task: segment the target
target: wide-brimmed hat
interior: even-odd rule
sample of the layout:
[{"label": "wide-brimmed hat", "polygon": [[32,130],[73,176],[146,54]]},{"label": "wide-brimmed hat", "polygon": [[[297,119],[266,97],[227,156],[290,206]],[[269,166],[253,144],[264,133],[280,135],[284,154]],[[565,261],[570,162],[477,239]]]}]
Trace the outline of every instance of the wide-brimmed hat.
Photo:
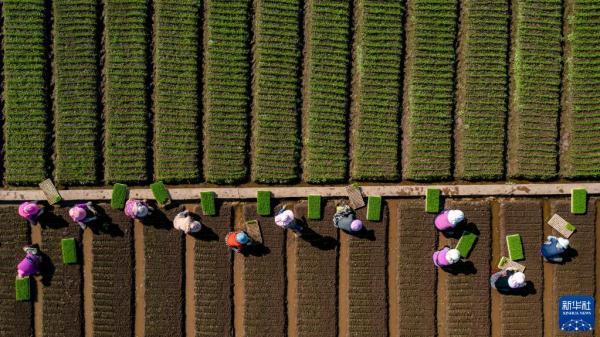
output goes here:
[{"label": "wide-brimmed hat", "polygon": [[73,207],[69,210],[69,215],[73,220],[78,222],[83,220],[86,216],[87,215],[86,210],[81,207],[77,206]]},{"label": "wide-brimmed hat", "polygon": [[247,244],[250,240],[248,236],[245,232],[241,232],[236,234],[236,241],[237,241],[241,244]]},{"label": "wide-brimmed hat", "polygon": [[509,286],[514,289],[515,288],[520,288],[526,285],[526,278],[524,273],[522,272],[515,272],[514,274],[509,277],[508,282]]},{"label": "wide-brimmed hat", "polygon": [[350,225],[352,231],[356,232],[362,230],[363,226],[362,220],[356,219],[352,221]]}]

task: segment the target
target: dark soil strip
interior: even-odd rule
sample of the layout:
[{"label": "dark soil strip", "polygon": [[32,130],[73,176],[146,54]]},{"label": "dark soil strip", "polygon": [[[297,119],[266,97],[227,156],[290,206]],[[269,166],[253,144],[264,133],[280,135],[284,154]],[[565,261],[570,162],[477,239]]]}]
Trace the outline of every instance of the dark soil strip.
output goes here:
[{"label": "dark soil strip", "polygon": [[[553,312],[552,316],[554,320],[553,326],[555,330],[550,336],[570,336],[570,333],[561,333],[559,330],[557,308],[559,297],[565,295],[593,295],[595,290],[595,224],[596,216],[595,201],[589,201],[587,214],[581,215],[573,215],[570,211],[570,200],[559,200],[551,203],[551,214],[558,214],[566,220],[576,226],[577,230],[570,239],[570,245],[572,249],[569,255],[572,259],[564,264],[555,266],[553,283],[555,298],[547,299],[553,302]],[[578,336],[593,336],[593,333],[579,333]],[[554,231],[553,235],[560,237],[558,233]]]},{"label": "dark soil strip", "polygon": [[[79,226],[72,222],[68,214],[69,207],[55,209],[47,212],[41,221],[44,225],[42,232],[41,250],[44,255],[45,261],[43,273],[43,323],[42,332],[43,336],[53,336],[76,337],[83,336],[82,269],[81,264],[66,265],[62,263],[61,240],[65,238],[75,238],[79,245],[79,252],[81,252],[81,230]],[[80,256],[79,261],[83,261]]]},{"label": "dark soil strip", "polygon": [[[29,226],[26,223],[17,213],[17,207],[0,207],[0,219],[2,219],[0,226],[0,336],[28,337],[33,334],[32,306],[32,302],[17,302],[15,299],[15,278],[17,274],[16,266],[25,255],[21,248],[30,242]],[[31,285],[36,284],[32,279]]]},{"label": "dark soil strip", "polygon": [[[350,236],[348,241],[348,261],[340,261],[340,263],[347,263],[349,285],[348,290],[348,322],[346,331],[342,330],[342,336],[355,337],[372,335],[381,337],[388,336],[387,285],[387,256],[386,252],[387,236],[387,207],[383,211],[383,216],[381,222],[366,221],[366,207],[357,211],[358,218],[362,219],[366,230],[359,236]],[[339,235],[349,235],[343,232]]]},{"label": "dark soil strip", "polygon": [[93,280],[92,284],[93,314],[93,336],[106,336],[123,337],[132,336],[133,328],[133,275],[134,271],[133,230],[133,223],[126,217],[122,211],[113,209],[105,205],[104,210],[110,219],[111,229],[109,233],[103,233],[93,236],[92,245],[93,259],[92,270]]},{"label": "dark soil strip", "polygon": [[[446,336],[490,336],[491,332],[490,327],[490,288],[488,279],[490,270],[491,248],[491,209],[488,201],[449,201],[449,208],[462,209],[466,216],[468,222],[462,227],[478,234],[478,239],[466,262],[452,272],[448,272],[445,276],[446,297],[444,310],[446,314],[444,324]],[[455,247],[458,240],[454,238],[450,238],[450,246]]]},{"label": "dark soil strip", "polygon": [[251,220],[258,220],[262,231],[264,246],[253,250],[253,254],[246,256],[243,260],[243,279],[245,291],[244,324],[245,331],[240,335],[247,337],[275,337],[286,336],[286,291],[285,234],[284,230],[274,224],[274,217],[261,217],[256,214],[256,204],[244,205],[244,221]]},{"label": "dark soil strip", "polygon": [[398,214],[398,236],[397,247],[398,251],[397,300],[399,325],[395,328],[400,336],[434,336],[436,332],[436,282],[437,276],[430,255],[437,248],[437,234],[433,225],[434,215],[424,212],[424,199],[399,201]]},{"label": "dark soil strip", "polygon": [[[295,289],[296,299],[296,306],[295,315],[296,327],[295,336],[300,337],[338,337],[337,314],[337,269],[338,233],[331,220],[335,212],[335,203],[331,201],[325,205],[322,220],[306,220],[306,227],[302,236],[297,238],[293,234],[287,236],[292,242],[296,263],[294,272],[296,279]],[[295,216],[300,219],[305,219],[307,212],[307,203],[302,203],[295,206]]]},{"label": "dark soil strip", "polygon": [[184,319],[183,315],[184,305],[184,238],[182,232],[173,228],[172,221],[181,208],[174,208],[167,211],[155,211],[145,223],[144,232],[145,284],[145,337],[179,337],[184,335]]},{"label": "dark soil strip", "polygon": [[500,237],[501,255],[508,256],[505,237],[510,234],[520,234],[522,238],[525,260],[519,262],[527,267],[525,273],[529,284],[526,289],[526,295],[502,295],[500,303],[500,327],[502,336],[527,336],[534,337],[543,335],[543,311],[542,307],[543,285],[543,268],[539,250],[543,237],[542,218],[542,205],[540,201],[530,200],[522,200],[518,201],[502,201],[500,207]]},{"label": "dark soil strip", "polygon": [[[203,229],[197,236],[194,255],[195,259],[194,267],[195,313],[196,320],[195,325],[196,337],[228,337],[233,335],[233,329],[232,320],[233,316],[232,267],[232,257],[230,252],[224,245],[223,238],[232,229],[233,219],[233,207],[229,202],[219,207],[219,213],[215,216],[206,216],[202,218]],[[197,209],[196,213],[201,215],[201,210]]]}]

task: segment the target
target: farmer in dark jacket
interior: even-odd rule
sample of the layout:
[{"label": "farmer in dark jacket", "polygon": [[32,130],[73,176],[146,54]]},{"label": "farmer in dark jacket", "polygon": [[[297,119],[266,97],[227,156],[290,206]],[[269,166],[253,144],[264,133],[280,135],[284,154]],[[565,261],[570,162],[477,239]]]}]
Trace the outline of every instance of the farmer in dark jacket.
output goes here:
[{"label": "farmer in dark jacket", "polygon": [[547,241],[542,244],[540,249],[542,255],[546,261],[555,262],[559,263],[563,261],[563,255],[569,246],[569,240],[564,238],[558,238],[554,236],[548,236]]},{"label": "farmer in dark jacket", "polygon": [[490,279],[490,283],[491,287],[497,290],[502,293],[506,293],[518,291],[521,288],[525,287],[526,283],[526,279],[524,273],[516,270],[509,269],[505,269],[500,271],[493,274]]}]

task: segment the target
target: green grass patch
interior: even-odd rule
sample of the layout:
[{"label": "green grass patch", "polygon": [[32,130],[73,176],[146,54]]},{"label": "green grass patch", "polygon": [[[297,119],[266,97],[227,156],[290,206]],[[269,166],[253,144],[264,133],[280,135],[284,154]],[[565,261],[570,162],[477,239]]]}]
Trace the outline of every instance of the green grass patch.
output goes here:
[{"label": "green grass patch", "polygon": [[77,253],[77,247],[76,242],[74,238],[66,238],[61,240],[61,244],[62,258],[64,264],[74,264],[78,262]]},{"label": "green grass patch", "polygon": [[321,205],[322,197],[319,195],[309,195],[308,198],[308,219],[312,220],[316,220],[321,219],[321,210],[322,206]]},{"label": "green grass patch", "polygon": [[271,213],[271,192],[269,191],[258,191],[257,194],[257,214],[263,216],[269,216]]},{"label": "green grass patch", "polygon": [[127,197],[128,189],[127,185],[119,183],[115,183],[113,186],[112,194],[111,199],[111,207],[114,209],[124,209]]},{"label": "green grass patch", "polygon": [[381,217],[382,205],[382,197],[380,196],[368,196],[367,211],[367,220],[372,221],[380,221]]},{"label": "green grass patch", "polygon": [[565,225],[565,229],[570,230],[568,231],[574,232],[576,229],[576,227],[570,223],[566,223]]},{"label": "green grass patch", "polygon": [[215,193],[210,191],[206,191],[208,192],[200,192],[202,210],[203,214],[207,216],[213,216],[217,214],[216,207],[215,197]]},{"label": "green grass patch", "polygon": [[571,213],[576,214],[585,214],[587,211],[587,189],[571,189]]},{"label": "green grass patch", "polygon": [[441,206],[441,191],[438,189],[429,188],[426,190],[425,211],[428,213],[436,213],[440,212]]},{"label": "green grass patch", "polygon": [[460,253],[460,254],[463,258],[467,258],[475,243],[478,237],[477,235],[471,232],[467,231],[465,231],[460,238],[457,244],[456,248]]},{"label": "green grass patch", "polygon": [[162,205],[166,205],[170,203],[170,195],[167,188],[161,180],[150,185],[151,190],[155,199],[158,203]]},{"label": "green grass patch", "polygon": [[19,301],[28,301],[31,299],[30,282],[30,277],[18,278],[18,276],[15,280],[15,284],[16,300]]},{"label": "green grass patch", "polygon": [[518,234],[513,234],[511,235],[507,235],[506,238],[507,249],[511,260],[516,261],[524,259],[524,254],[522,244],[521,236]]}]

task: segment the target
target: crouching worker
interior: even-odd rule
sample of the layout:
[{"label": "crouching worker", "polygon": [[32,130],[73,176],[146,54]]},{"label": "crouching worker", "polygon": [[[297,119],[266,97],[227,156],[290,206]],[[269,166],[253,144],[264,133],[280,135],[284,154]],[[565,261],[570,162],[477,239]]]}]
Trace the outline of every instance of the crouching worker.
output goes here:
[{"label": "crouching worker", "polygon": [[41,265],[42,259],[37,248],[33,246],[26,246],[22,249],[27,253],[25,257],[17,266],[17,273],[19,278],[35,275],[39,274]]},{"label": "crouching worker", "polygon": [[297,236],[301,235],[303,228],[300,224],[298,224],[295,218],[294,214],[292,210],[287,210],[284,208],[282,208],[275,217],[275,224],[280,227],[284,229],[289,229],[293,231]]},{"label": "crouching worker", "polygon": [[92,202],[83,203],[77,204],[69,210],[69,215],[73,221],[79,224],[84,231],[90,223],[98,219],[98,211],[93,207]]},{"label": "crouching worker", "polygon": [[225,240],[227,247],[232,250],[236,253],[243,253],[252,243],[250,238],[245,231],[236,231],[234,232],[230,232],[226,235]]},{"label": "crouching worker", "polygon": [[151,214],[153,210],[153,208],[149,206],[147,202],[144,200],[132,199],[128,199],[125,205],[124,212],[126,216],[133,220],[137,219],[139,220],[144,218]]},{"label": "crouching worker", "polygon": [[19,215],[29,222],[32,225],[36,223],[38,219],[44,212],[44,208],[37,204],[37,202],[31,202],[27,201],[29,202],[24,202],[19,206],[18,211]]},{"label": "crouching worker", "polygon": [[357,219],[351,207],[345,205],[343,206],[338,206],[335,213],[333,218],[333,222],[335,227],[343,230],[348,233],[352,234],[360,232],[363,228],[363,224],[361,220]]},{"label": "crouching worker", "polygon": [[464,220],[464,213],[460,210],[444,210],[443,212],[437,215],[434,221],[436,229],[443,232],[452,233],[456,226]]},{"label": "crouching worker", "polygon": [[569,240],[564,238],[558,238],[554,236],[548,236],[546,241],[541,245],[541,253],[544,258],[544,260],[558,263],[563,262],[563,255],[569,247]]},{"label": "crouching worker", "polygon": [[200,222],[194,220],[186,209],[176,215],[173,222],[174,228],[181,230],[186,234],[195,233],[199,232],[201,230],[202,226]]},{"label": "crouching worker", "polygon": [[490,283],[491,287],[498,290],[499,292],[504,293],[516,292],[520,289],[526,286],[526,279],[524,273],[516,270],[509,269],[505,269],[500,271],[493,274],[490,278]]},{"label": "crouching worker", "polygon": [[436,267],[444,268],[452,265],[460,261],[460,252],[456,249],[452,249],[447,246],[433,253],[433,262]]}]

